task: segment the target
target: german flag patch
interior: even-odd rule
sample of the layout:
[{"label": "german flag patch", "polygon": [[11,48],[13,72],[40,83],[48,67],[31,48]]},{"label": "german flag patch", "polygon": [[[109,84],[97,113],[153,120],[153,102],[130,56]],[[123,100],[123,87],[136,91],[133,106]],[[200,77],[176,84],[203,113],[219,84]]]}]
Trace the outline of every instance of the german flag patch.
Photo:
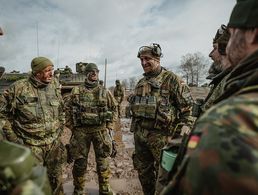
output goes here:
[{"label": "german flag patch", "polygon": [[187,146],[188,148],[193,149],[197,147],[195,146],[197,146],[200,139],[200,137],[196,135],[192,135],[190,138],[190,139]]}]

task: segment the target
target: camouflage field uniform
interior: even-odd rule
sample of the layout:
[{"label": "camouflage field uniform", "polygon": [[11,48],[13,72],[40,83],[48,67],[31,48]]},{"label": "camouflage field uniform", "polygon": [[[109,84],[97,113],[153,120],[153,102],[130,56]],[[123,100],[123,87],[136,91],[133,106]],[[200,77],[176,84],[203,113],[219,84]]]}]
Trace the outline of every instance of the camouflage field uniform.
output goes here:
[{"label": "camouflage field uniform", "polygon": [[6,138],[10,141],[25,145],[30,148],[32,152],[40,163],[47,167],[48,176],[53,190],[55,194],[63,194],[62,179],[62,164],[65,158],[64,154],[65,149],[60,140],[60,134],[62,130],[64,122],[63,106],[62,97],[55,87],[54,82],[47,85],[37,82],[33,75],[30,78],[17,81],[12,85],[10,87],[5,94],[5,98],[7,102],[5,109],[5,119],[9,125],[5,125],[3,130]]},{"label": "camouflage field uniform", "polygon": [[130,102],[133,115],[131,129],[134,133],[135,149],[133,157],[134,168],[137,169],[139,177],[143,190],[144,194],[154,194],[159,165],[161,150],[167,143],[167,136],[170,135],[175,136],[180,133],[181,126],[186,125],[191,126],[192,120],[190,114],[192,99],[188,87],[181,84],[179,78],[173,73],[163,68],[162,67],[161,72],[157,73],[151,77],[146,76],[140,80],[136,86],[134,94],[130,99]]},{"label": "camouflage field uniform", "polygon": [[73,123],[69,125],[72,130],[72,136],[70,142],[71,147],[70,152],[71,157],[74,161],[73,174],[73,181],[75,189],[73,194],[83,194],[86,179],[85,176],[87,168],[87,162],[91,144],[92,144],[95,152],[99,185],[99,190],[100,194],[112,194],[109,184],[110,171],[107,157],[109,157],[112,151],[112,141],[108,131],[113,128],[113,123],[117,117],[116,105],[117,105],[116,101],[110,92],[100,85],[98,83],[97,86],[92,87],[86,87],[82,85],[73,89],[68,105],[71,117],[67,115]]},{"label": "camouflage field uniform", "polygon": [[118,108],[118,117],[121,117],[121,104],[124,98],[124,90],[121,85],[119,80],[117,80],[116,83],[116,87],[114,89],[114,96],[118,104],[117,106]]},{"label": "camouflage field uniform", "polygon": [[183,161],[177,174],[163,192],[162,194],[219,194],[223,195],[230,194],[246,194],[251,195],[258,194],[258,160],[258,149],[257,145],[258,127],[258,78],[258,51],[257,51],[241,62],[230,74],[225,85],[225,91],[222,99],[226,99],[210,109],[197,122],[196,127],[188,142],[188,149]]},{"label": "camouflage field uniform", "polygon": [[201,108],[203,113],[204,112],[210,108],[211,106],[215,104],[217,98],[218,98],[223,94],[223,90],[225,83],[226,79],[227,81],[227,76],[230,72],[233,69],[229,68],[216,75],[210,84],[213,87],[210,90],[210,91],[205,100],[205,103],[204,103]]}]

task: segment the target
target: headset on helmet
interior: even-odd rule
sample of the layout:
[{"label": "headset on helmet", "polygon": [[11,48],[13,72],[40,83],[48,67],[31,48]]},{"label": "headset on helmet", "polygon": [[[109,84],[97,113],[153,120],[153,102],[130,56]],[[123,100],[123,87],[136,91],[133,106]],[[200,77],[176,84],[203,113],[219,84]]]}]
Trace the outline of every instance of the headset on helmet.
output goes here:
[{"label": "headset on helmet", "polygon": [[140,47],[138,52],[137,57],[139,58],[142,52],[149,50],[150,50],[152,55],[156,57],[163,57],[162,51],[160,45],[156,43],[152,43],[151,46],[144,46]]}]

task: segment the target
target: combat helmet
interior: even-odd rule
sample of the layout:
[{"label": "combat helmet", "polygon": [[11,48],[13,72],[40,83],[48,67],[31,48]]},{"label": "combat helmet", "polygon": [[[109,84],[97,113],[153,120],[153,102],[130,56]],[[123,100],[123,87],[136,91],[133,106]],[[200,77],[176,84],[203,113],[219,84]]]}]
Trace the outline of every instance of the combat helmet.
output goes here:
[{"label": "combat helmet", "polygon": [[95,70],[99,71],[99,70],[96,64],[94,63],[88,63],[85,68],[85,73]]}]

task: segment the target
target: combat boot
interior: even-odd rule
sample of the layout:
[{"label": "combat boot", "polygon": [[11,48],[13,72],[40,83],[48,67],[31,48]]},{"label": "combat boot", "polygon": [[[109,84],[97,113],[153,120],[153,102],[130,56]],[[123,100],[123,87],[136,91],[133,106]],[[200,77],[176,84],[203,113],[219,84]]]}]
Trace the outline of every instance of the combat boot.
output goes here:
[{"label": "combat boot", "polygon": [[102,195],[115,195],[115,194],[112,190],[110,186],[106,184],[107,185],[100,185],[99,188],[99,194]]},{"label": "combat boot", "polygon": [[75,188],[73,194],[74,195],[87,195],[87,194],[84,190],[78,189]]}]

